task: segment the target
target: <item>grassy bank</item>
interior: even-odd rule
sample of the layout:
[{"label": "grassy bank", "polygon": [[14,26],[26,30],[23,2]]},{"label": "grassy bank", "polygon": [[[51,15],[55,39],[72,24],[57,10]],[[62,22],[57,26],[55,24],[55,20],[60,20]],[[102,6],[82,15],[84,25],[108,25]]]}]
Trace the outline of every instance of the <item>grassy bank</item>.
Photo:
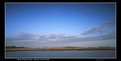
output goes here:
[{"label": "grassy bank", "polygon": [[59,51],[72,50],[115,50],[115,48],[6,48],[6,51]]}]

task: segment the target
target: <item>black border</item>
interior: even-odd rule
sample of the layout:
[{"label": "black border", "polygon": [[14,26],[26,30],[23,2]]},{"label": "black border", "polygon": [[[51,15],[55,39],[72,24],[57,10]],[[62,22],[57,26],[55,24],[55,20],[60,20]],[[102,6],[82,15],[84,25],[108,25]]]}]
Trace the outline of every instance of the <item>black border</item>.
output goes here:
[{"label": "black border", "polygon": [[[1,52],[0,56],[0,61],[2,58],[3,61],[6,60],[4,61],[9,60],[15,61],[14,60],[16,61],[18,59],[5,59],[4,55],[5,57],[4,52],[5,54],[4,49],[4,45],[5,43],[4,42],[5,38],[4,40],[5,32],[5,2],[116,2],[117,10],[116,8],[117,11],[116,12],[117,16],[117,26],[118,24],[119,23],[121,22],[119,22],[118,21],[119,21],[120,17],[118,15],[120,14],[118,12],[120,11],[119,8],[119,3],[115,1],[118,1],[116,0],[108,0],[110,1],[102,0],[96,0],[98,1],[93,0],[89,1],[91,0],[87,1],[89,0],[84,0],[80,1],[76,0],[72,1],[73,0],[68,1],[66,0],[56,1],[50,0],[52,1],[43,0],[39,1],[35,0],[31,1],[31,0],[30,1],[20,0],[13,0],[9,1],[11,0],[6,0],[2,3],[0,3],[0,6],[3,5],[1,8],[1,11],[0,11],[2,15],[0,25],[0,30],[1,28],[0,33],[2,36],[0,38],[1,39],[0,44],[1,45],[0,48],[1,48],[0,51],[1,49],[0,54]],[[118,61],[116,60],[118,59],[119,60],[120,59],[119,55],[121,54],[116,54],[118,55],[117,58],[117,59],[56,59],[44,60],[39,59],[41,60],[36,60],[34,61],[38,61],[42,60],[40,61],[57,61],[55,60],[59,61],[57,60],[64,61],[71,61],[69,60],[76,61],[87,61],[85,60],[90,61],[90,60],[95,61]],[[119,50],[121,47],[121,46],[118,46],[121,44],[118,44],[119,43],[121,42],[119,40],[115,40],[117,41],[117,51],[117,52],[121,52]],[[117,32],[117,35],[116,34],[117,38],[119,38],[119,36],[117,36],[119,34]]]},{"label": "black border", "polygon": [[29,2],[116,2],[118,0],[4,0],[7,2],[26,2],[24,1]]},{"label": "black border", "polygon": [[0,39],[0,60],[3,60],[4,58],[4,30],[5,32],[4,27],[4,22],[5,24],[4,19],[4,3],[0,3],[0,14],[1,12],[0,21],[0,36],[1,34]]}]

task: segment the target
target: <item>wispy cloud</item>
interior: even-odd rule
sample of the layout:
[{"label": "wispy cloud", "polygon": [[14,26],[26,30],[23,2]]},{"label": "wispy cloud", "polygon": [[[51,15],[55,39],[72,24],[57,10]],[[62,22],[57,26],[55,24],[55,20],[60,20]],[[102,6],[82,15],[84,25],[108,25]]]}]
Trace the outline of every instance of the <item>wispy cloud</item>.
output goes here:
[{"label": "wispy cloud", "polygon": [[18,41],[25,40],[23,41],[29,40],[33,40],[35,38],[34,34],[26,33],[21,33],[15,36],[10,37],[6,37],[6,40],[13,41]]},{"label": "wispy cloud", "polygon": [[89,30],[81,34],[86,35],[97,34],[95,35],[102,34],[107,34],[113,32],[115,32],[115,20],[113,19],[111,20],[109,20],[103,23],[96,26],[97,27],[92,28]]},{"label": "wispy cloud", "polygon": [[[103,40],[111,39],[115,39],[115,33],[108,33],[110,34],[102,35],[95,36],[85,37],[71,36],[66,36],[60,35],[62,36],[54,35],[44,35],[36,36],[36,37],[32,35],[31,37],[28,33],[28,37],[27,34],[23,34],[23,36],[9,37],[8,36],[6,40],[9,41],[21,41],[21,40],[25,41],[28,40],[26,41],[30,40],[42,42],[40,41],[44,42],[42,41],[49,42],[53,42],[51,41],[58,42],[75,42],[79,41],[77,42],[86,41],[84,42],[88,41],[92,41]],[[25,36],[26,35],[26,37],[22,37]]]}]

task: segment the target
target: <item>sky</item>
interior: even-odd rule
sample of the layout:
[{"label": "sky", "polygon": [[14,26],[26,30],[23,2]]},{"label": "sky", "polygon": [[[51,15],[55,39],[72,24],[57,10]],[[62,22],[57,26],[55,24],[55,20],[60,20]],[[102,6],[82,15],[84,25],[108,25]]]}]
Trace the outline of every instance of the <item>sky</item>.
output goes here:
[{"label": "sky", "polygon": [[70,46],[83,47],[87,47],[91,46],[93,47],[104,46],[108,46],[115,47],[115,24],[115,4],[80,4],[65,4],[47,4],[49,3],[41,4],[42,3],[38,4],[34,3],[35,4],[22,4],[6,3],[5,10],[5,31],[6,37],[5,35],[6,41],[6,45],[9,46],[15,45],[16,46],[36,47],[57,47]]}]

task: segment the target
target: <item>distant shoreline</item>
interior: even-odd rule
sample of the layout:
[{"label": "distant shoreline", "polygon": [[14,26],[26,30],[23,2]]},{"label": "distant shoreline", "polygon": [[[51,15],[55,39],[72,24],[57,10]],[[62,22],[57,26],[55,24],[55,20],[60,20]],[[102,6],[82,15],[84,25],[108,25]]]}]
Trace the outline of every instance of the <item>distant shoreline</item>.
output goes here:
[{"label": "distant shoreline", "polygon": [[15,51],[74,51],[87,50],[115,50],[115,48],[46,48],[48,49],[40,48],[6,48],[6,52]]},{"label": "distant shoreline", "polygon": [[[6,52],[13,52],[13,51],[82,51],[82,50],[6,50]],[[115,49],[110,49],[110,50],[115,50]],[[91,51],[91,50],[88,50],[88,51]],[[109,49],[106,49],[109,50]],[[100,51],[102,51],[100,50]],[[84,51],[84,50],[83,50]],[[87,51],[87,50],[86,50]]]}]

